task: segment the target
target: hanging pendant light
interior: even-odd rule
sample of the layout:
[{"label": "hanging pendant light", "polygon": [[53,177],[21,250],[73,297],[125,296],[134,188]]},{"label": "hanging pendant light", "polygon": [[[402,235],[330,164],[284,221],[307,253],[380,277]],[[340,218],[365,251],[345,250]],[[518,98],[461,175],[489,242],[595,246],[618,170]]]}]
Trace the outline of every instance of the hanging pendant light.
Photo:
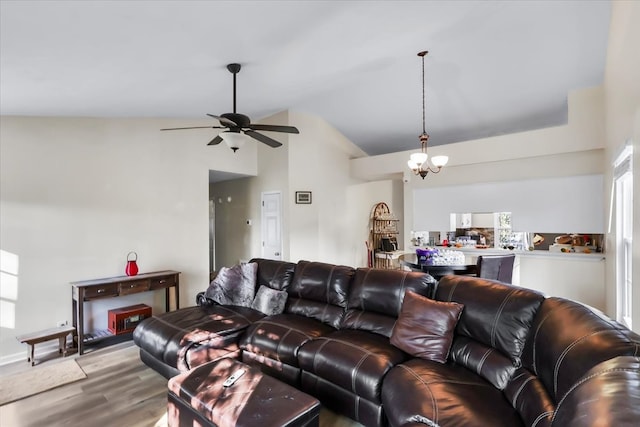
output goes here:
[{"label": "hanging pendant light", "polygon": [[423,51],[416,54],[422,58],[422,127],[423,125],[422,133],[419,137],[421,145],[421,151],[410,155],[410,159],[408,163],[409,168],[417,175],[420,175],[424,179],[429,172],[438,173],[448,161],[448,156],[441,155],[432,157],[431,162],[436,169],[432,169],[428,161],[428,156],[427,152],[429,135],[426,133],[425,118],[425,112],[426,108],[425,103],[425,73],[424,58],[429,51]]}]

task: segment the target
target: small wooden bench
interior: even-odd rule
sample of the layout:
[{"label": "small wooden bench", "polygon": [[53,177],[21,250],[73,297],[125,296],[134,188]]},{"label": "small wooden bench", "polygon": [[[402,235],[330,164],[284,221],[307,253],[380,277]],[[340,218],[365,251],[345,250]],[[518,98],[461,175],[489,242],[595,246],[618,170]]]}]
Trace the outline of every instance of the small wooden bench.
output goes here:
[{"label": "small wooden bench", "polygon": [[33,366],[35,365],[34,356],[34,352],[35,344],[55,339],[59,339],[59,353],[63,353],[63,357],[67,355],[66,340],[67,335],[75,333],[76,329],[72,326],[59,326],[61,327],[52,328],[36,332],[26,334],[15,337],[22,343],[29,344],[27,361]]}]

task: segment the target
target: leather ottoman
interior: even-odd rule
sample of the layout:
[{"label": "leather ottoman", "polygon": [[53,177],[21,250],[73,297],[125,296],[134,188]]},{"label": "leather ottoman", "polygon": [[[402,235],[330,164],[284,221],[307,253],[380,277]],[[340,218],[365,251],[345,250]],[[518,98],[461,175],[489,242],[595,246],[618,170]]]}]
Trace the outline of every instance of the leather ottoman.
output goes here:
[{"label": "leather ottoman", "polygon": [[[168,426],[198,425],[220,427],[259,427],[277,426],[296,427],[302,426],[317,427],[319,423],[320,405],[318,400],[276,379],[263,374],[259,370],[233,359],[226,358],[201,365],[192,370],[170,378],[168,385]],[[241,368],[245,370],[245,374],[232,385],[226,387],[222,384],[234,373]]]}]

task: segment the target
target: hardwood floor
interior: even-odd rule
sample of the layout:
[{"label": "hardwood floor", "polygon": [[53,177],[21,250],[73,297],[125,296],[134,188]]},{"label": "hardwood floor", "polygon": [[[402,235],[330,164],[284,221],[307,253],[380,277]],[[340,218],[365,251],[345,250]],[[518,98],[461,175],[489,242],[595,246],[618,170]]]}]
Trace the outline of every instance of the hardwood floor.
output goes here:
[{"label": "hardwood floor", "polygon": [[[163,417],[166,411],[166,379],[149,368],[140,361],[137,348],[130,341],[105,348],[76,358],[77,362],[87,375],[87,379],[70,384],[0,407],[0,424],[4,427],[69,426],[118,426],[145,427],[154,426],[160,421],[159,427],[163,425]],[[3,367],[3,374],[24,368],[25,362],[19,366]],[[58,359],[53,359],[43,363],[55,363]]]},{"label": "hardwood floor", "polygon": [[[78,426],[87,427],[99,426],[128,427],[166,427],[167,380],[140,361],[137,347],[130,341],[96,350],[81,356],[73,355],[67,357],[76,357],[77,362],[87,375],[87,379],[59,387],[0,407],[0,426],[7,427]],[[320,427],[356,427],[361,425],[346,418],[322,409]],[[0,381],[8,374],[25,370],[30,368],[30,364],[25,361],[0,366]],[[43,363],[56,363],[64,359],[56,356],[45,356],[40,359]]]}]

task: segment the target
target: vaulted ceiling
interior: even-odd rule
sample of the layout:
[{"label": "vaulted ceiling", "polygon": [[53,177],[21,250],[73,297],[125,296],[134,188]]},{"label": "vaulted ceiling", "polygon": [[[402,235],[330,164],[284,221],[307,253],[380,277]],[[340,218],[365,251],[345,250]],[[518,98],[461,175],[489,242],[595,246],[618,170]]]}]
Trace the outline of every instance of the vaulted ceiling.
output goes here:
[{"label": "vaulted ceiling", "polygon": [[206,113],[219,114],[232,111],[232,78],[226,69],[227,63],[238,62],[244,65],[238,77],[238,110],[256,120],[287,108],[321,116],[370,155],[416,149],[422,128],[421,64],[417,52],[429,49],[426,59],[426,120],[431,146],[563,124],[567,119],[566,102],[569,91],[603,83],[611,1],[168,1],[1,1],[0,6],[0,114],[9,115],[117,117],[156,117],[202,119]]}]

